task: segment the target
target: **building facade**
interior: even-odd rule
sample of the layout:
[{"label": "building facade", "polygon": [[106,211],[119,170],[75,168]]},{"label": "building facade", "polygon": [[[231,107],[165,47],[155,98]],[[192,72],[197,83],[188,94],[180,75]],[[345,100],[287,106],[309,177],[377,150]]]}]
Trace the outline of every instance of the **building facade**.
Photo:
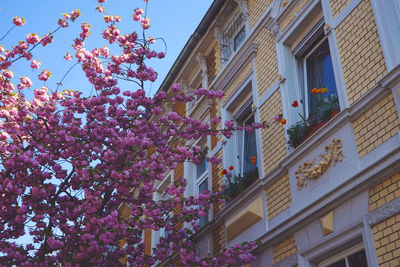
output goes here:
[{"label": "building facade", "polygon": [[[197,194],[206,189],[213,191],[219,190],[228,178],[220,173],[231,166],[233,173],[242,177],[253,175],[253,179],[232,196],[229,202],[213,207],[208,216],[200,220],[201,229],[196,235],[197,252],[200,257],[219,253],[225,247],[245,241],[258,240],[260,244],[254,251],[258,258],[250,266],[400,266],[400,59],[400,0],[215,0],[176,61],[160,89],[165,90],[177,82],[189,94],[199,87],[224,91],[224,99],[214,102],[204,98],[188,104],[173,107],[174,111],[210,123],[213,117],[220,116],[223,122],[233,119],[237,126],[247,126],[255,122],[266,122],[270,127],[253,132],[237,131],[230,139],[211,137],[193,142],[205,148],[200,164],[182,163],[161,182],[155,198],[163,199],[163,188],[178,177],[185,177],[188,182],[187,194]],[[165,232],[148,230],[144,233],[147,254]],[[206,159],[216,155],[224,160],[220,165],[209,164]]]}]

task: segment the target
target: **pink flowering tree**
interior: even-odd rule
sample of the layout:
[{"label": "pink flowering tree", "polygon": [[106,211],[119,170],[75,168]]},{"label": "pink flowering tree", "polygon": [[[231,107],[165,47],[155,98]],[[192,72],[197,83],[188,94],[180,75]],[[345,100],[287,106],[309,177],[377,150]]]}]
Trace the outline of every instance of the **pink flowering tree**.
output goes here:
[{"label": "pink flowering tree", "polygon": [[[121,33],[117,25],[121,18],[115,15],[107,15],[103,6],[105,0],[99,0],[97,11],[104,17],[105,27],[102,36],[117,52],[112,56],[108,47],[85,49],[85,43],[92,27],[86,23],[81,23],[81,33],[73,42],[74,53],[66,53],[65,60],[75,60],[97,92],[91,96],[84,96],[81,92],[70,90],[59,91],[60,83],[55,89],[48,86],[35,87],[32,80],[47,81],[51,75],[50,71],[41,68],[41,62],[33,57],[36,47],[51,45],[58,31],[77,21],[81,14],[78,10],[63,14],[55,30],[43,36],[31,33],[10,48],[0,47],[0,266],[115,266],[122,265],[119,260],[124,257],[131,266],[152,265],[170,259],[173,254],[183,266],[220,266],[224,264],[249,263],[255,258],[248,252],[255,246],[254,242],[234,246],[213,257],[202,259],[195,257],[192,235],[198,228],[198,220],[211,205],[220,201],[220,194],[204,191],[200,196],[184,198],[186,182],[182,176],[166,189],[171,198],[167,200],[154,201],[155,183],[162,180],[167,171],[176,168],[177,164],[188,160],[196,162],[203,149],[197,146],[191,147],[185,146],[187,141],[211,135],[222,134],[229,137],[234,129],[233,123],[229,122],[215,130],[220,123],[219,118],[212,118],[213,127],[196,120],[181,116],[174,112],[165,113],[163,107],[195,100],[192,96],[185,95],[177,84],[167,93],[163,91],[151,96],[145,94],[145,84],[156,80],[158,73],[149,66],[165,56],[163,51],[157,52],[152,49],[154,39],[146,37],[146,31],[150,26],[150,20],[140,8],[133,10],[132,20],[141,32]],[[143,233],[145,229],[159,230],[164,227],[170,234],[161,240],[151,255],[145,255]],[[16,78],[11,70],[15,61],[26,61],[27,68],[32,68],[37,78],[27,77]],[[223,92],[200,89],[195,92],[196,97],[221,98]],[[121,218],[118,211],[122,206],[129,206],[130,214],[129,218]],[[25,20],[16,16],[13,21],[14,27],[24,26]],[[130,90],[119,87],[120,79],[131,82]],[[178,229],[172,226],[184,222],[192,227]],[[20,238],[29,236],[33,242],[23,242]],[[165,221],[166,215],[174,213],[170,222]],[[260,124],[254,124],[249,130],[266,126]],[[211,163],[218,164],[220,159],[210,158]],[[125,241],[125,246],[118,246],[121,239]],[[173,213],[178,208],[181,212]]]}]

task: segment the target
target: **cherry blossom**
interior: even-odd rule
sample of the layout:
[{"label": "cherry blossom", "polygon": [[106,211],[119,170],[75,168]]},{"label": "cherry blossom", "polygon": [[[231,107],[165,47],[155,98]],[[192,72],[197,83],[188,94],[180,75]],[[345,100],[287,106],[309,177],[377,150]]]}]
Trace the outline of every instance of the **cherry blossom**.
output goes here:
[{"label": "cherry blossom", "polygon": [[[23,60],[33,69],[40,69],[40,62],[36,57],[36,47],[50,45],[56,37],[58,29],[64,31],[82,15],[77,9],[63,14],[55,24],[57,28],[42,36],[30,33],[22,40],[7,48],[0,47],[0,266],[123,266],[119,260],[125,258],[130,266],[154,265],[163,261],[167,263],[174,252],[182,264],[188,266],[222,266],[228,264],[248,264],[255,258],[250,252],[257,244],[247,242],[227,248],[217,255],[200,259],[196,256],[192,237],[199,228],[199,217],[206,215],[214,204],[221,202],[221,191],[210,192],[206,190],[197,196],[186,197],[187,180],[179,176],[165,189],[170,198],[166,200],[155,200],[156,187],[164,178],[167,172],[182,167],[185,162],[198,162],[203,151],[202,147],[186,145],[191,141],[221,134],[228,138],[236,129],[232,120],[220,125],[220,117],[213,118],[211,125],[174,111],[168,112],[166,106],[182,105],[201,97],[213,100],[222,98],[223,92],[200,88],[193,93],[195,97],[184,94],[179,84],[172,85],[170,89],[154,95],[147,94],[146,83],[157,80],[156,62],[165,56],[165,51],[155,51],[152,45],[156,39],[145,36],[151,22],[143,9],[136,8],[132,19],[139,22],[140,39],[137,32],[122,33],[115,22],[122,20],[118,15],[105,15],[102,38],[113,47],[87,48],[86,41],[90,36],[91,25],[81,22],[81,31],[73,41],[72,51],[66,52],[64,59],[76,62],[96,92],[88,96],[82,92],[63,88],[61,81],[52,86],[49,70],[43,70],[34,78],[23,76],[18,80],[13,76],[14,63]],[[168,234],[152,249],[151,256],[144,254],[143,232],[149,229],[156,231],[164,228]],[[20,243],[19,239],[27,235],[33,239],[32,244]],[[25,22],[23,18],[15,17],[12,23],[21,27]],[[97,12],[103,13],[105,0],[98,0]],[[264,124],[254,123],[245,130],[265,128]],[[220,164],[222,160],[213,156],[208,159],[211,164]],[[125,86],[120,80],[130,81],[133,86]],[[40,87],[34,88],[33,78],[44,82],[35,82]],[[170,140],[180,140],[178,145]],[[173,227],[182,224],[189,227]],[[169,222],[165,219],[172,214]]]}]

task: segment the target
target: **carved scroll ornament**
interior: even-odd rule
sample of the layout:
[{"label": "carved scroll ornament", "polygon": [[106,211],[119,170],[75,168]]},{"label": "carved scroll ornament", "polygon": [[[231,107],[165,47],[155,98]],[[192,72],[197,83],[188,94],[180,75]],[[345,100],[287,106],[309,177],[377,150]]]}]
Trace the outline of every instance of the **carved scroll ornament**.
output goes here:
[{"label": "carved scroll ornament", "polygon": [[338,161],[343,161],[344,153],[342,149],[342,139],[333,139],[331,144],[325,146],[325,152],[319,156],[319,164],[316,163],[316,158],[312,161],[308,161],[304,162],[304,164],[299,166],[297,170],[296,169],[295,174],[297,181],[297,186],[298,190],[301,190],[303,186],[307,186],[306,179],[312,180],[316,179],[323,175],[329,168],[331,166],[335,166]]}]

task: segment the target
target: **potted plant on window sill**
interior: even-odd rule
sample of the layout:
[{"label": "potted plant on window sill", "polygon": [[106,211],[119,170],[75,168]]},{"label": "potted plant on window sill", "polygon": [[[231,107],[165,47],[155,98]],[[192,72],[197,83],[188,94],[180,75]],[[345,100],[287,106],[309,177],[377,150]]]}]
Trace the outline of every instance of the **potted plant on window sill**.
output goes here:
[{"label": "potted plant on window sill", "polygon": [[[221,175],[226,177],[225,188],[222,195],[225,199],[229,202],[241,194],[241,193],[258,179],[258,169],[256,166],[254,169],[243,174],[243,176],[240,174],[233,174],[233,166],[229,166],[229,171],[225,170],[225,169],[221,171]],[[255,164],[255,158],[252,163]]]},{"label": "potted plant on window sill", "polygon": [[328,121],[338,114],[340,109],[339,106],[338,99],[337,95],[328,95],[325,99],[321,98],[318,98],[318,113],[322,115],[321,116],[320,120],[323,121]]},{"label": "potted plant on window sill", "polygon": [[[329,90],[326,88],[318,89],[314,88],[312,91],[313,94],[317,94],[317,115],[315,116],[311,115],[307,120],[305,117],[300,111],[299,115],[302,120],[296,123],[287,129],[287,133],[289,138],[288,143],[291,147],[295,148],[307,139],[317,131],[331,119],[338,114],[340,109],[339,106],[338,99],[336,95],[328,95],[324,97],[323,94]],[[299,102],[295,101],[292,103],[292,107],[298,107],[298,103]],[[285,122],[287,121],[283,119]]]}]

